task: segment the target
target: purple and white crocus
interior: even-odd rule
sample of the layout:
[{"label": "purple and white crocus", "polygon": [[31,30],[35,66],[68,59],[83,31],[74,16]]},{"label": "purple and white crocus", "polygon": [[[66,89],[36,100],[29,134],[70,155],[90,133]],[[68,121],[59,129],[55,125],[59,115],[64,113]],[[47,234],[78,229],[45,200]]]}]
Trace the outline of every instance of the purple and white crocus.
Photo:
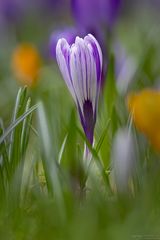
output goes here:
[{"label": "purple and white crocus", "polygon": [[93,36],[94,35],[89,34],[83,39],[79,37],[76,37],[75,42],[70,46],[64,37],[58,41],[56,49],[56,55],[58,64],[63,77],[70,92],[77,106],[82,126],[86,136],[92,146],[93,142],[94,134],[94,129],[96,121],[97,109],[101,83],[102,73],[102,52],[98,42]]}]

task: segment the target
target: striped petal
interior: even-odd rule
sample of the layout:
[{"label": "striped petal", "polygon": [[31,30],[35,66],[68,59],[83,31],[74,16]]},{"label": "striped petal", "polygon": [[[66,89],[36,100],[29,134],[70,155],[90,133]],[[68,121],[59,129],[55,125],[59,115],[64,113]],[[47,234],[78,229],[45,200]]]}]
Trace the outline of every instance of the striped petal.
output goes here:
[{"label": "striped petal", "polygon": [[72,80],[70,74],[69,62],[70,54],[70,47],[66,40],[62,38],[58,41],[56,49],[56,54],[58,65],[64,80],[65,80],[67,86],[71,94],[74,99],[75,101],[76,99],[76,97],[72,83]]},{"label": "striped petal", "polygon": [[101,81],[102,67],[102,52],[100,47],[97,41],[93,36],[93,35],[90,34],[88,35],[84,38],[84,41],[91,45],[93,52],[94,59],[96,64],[97,74],[97,81]]},{"label": "striped petal", "polygon": [[81,122],[85,133],[87,137],[91,144],[93,143],[93,135],[96,118],[97,108],[100,89],[101,84],[102,66],[102,53],[99,45],[96,39],[90,34],[83,39],[76,36],[75,43],[70,46],[65,39],[59,39],[56,50],[57,60],[60,70],[65,81],[77,105],[80,117]]}]

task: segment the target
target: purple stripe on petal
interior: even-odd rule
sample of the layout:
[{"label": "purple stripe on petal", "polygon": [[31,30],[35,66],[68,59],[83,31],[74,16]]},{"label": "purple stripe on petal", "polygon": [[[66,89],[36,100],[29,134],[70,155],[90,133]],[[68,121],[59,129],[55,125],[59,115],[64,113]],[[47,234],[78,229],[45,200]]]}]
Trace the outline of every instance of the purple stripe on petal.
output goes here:
[{"label": "purple stripe on petal", "polygon": [[88,66],[87,67],[88,63],[88,59],[87,57],[89,53],[88,49],[85,45],[84,40],[80,38],[78,38],[78,41],[76,42],[78,49],[79,47],[80,54],[79,56],[82,67],[81,68],[81,73],[82,77],[81,82],[82,80],[82,85],[84,93],[84,95],[85,101],[88,97],[88,75],[87,77],[88,70],[87,72]]},{"label": "purple stripe on petal", "polygon": [[95,123],[96,122],[95,115],[93,111],[93,109],[92,102],[90,100],[86,100],[83,105],[83,114],[81,111],[79,107],[79,111],[81,123],[82,125],[87,138],[91,145],[93,144],[93,139]]},{"label": "purple stripe on petal", "polygon": [[66,61],[66,62],[68,66],[69,52],[69,46],[65,39],[64,40],[61,45],[61,50],[64,57]]},{"label": "purple stripe on petal", "polygon": [[95,38],[91,35],[87,35],[89,36],[85,37],[85,41],[89,43],[87,44],[91,44],[93,51],[93,55],[96,63],[97,75],[97,79],[98,85],[101,84],[102,72],[102,54],[101,50],[99,46],[97,46],[97,42]]},{"label": "purple stripe on petal", "polygon": [[84,130],[88,139],[91,144],[93,143],[93,136],[94,132],[95,122],[94,116],[92,103],[88,100],[86,101],[85,102],[83,106],[83,110],[85,122],[85,126]]},{"label": "purple stripe on petal", "polygon": [[95,43],[91,43],[93,50],[93,54],[95,59],[97,71],[97,80],[101,79],[101,72],[100,61],[98,51],[96,46]]}]

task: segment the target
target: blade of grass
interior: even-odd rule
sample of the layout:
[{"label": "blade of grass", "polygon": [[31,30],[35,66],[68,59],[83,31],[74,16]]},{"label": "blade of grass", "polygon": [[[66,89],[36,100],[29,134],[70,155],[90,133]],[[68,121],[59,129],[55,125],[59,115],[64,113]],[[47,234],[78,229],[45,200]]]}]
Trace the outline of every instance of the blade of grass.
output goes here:
[{"label": "blade of grass", "polygon": [[[24,112],[25,107],[27,99],[27,89],[25,86],[24,88],[20,88],[17,95],[15,105],[13,114],[12,123],[14,123],[18,117],[22,115]],[[18,160],[19,158],[20,152],[20,148],[16,148],[17,142],[20,142],[20,137],[22,125],[19,125],[15,130],[14,128],[10,136],[9,156],[9,160],[13,159]],[[11,162],[14,163],[14,161]]]},{"label": "blade of grass", "polygon": [[[24,155],[28,142],[29,139],[30,127],[32,119],[32,112],[29,116],[24,119],[22,127],[21,140],[21,146],[22,156]],[[25,111],[26,113],[29,109],[31,105],[31,99],[29,98],[27,102]]]},{"label": "blade of grass", "polygon": [[114,67],[115,69],[114,57],[115,56],[111,55],[109,65],[107,77],[107,82],[106,86],[105,93],[104,97],[106,102],[108,114],[109,117],[111,117],[115,101],[117,93],[117,91],[115,83],[115,72]]},{"label": "blade of grass", "polygon": [[99,152],[105,138],[106,137],[109,126],[111,119],[109,119],[107,123],[106,127],[102,133],[102,134],[99,140],[95,149],[97,153]]},{"label": "blade of grass", "polygon": [[35,104],[35,105],[30,108],[30,109],[17,119],[6,129],[4,133],[0,138],[0,144],[2,144],[2,143],[6,138],[14,129],[16,127],[28,116],[34,111],[37,109],[38,105],[39,104]]},{"label": "blade of grass", "polygon": [[67,134],[64,139],[60,150],[59,153],[58,159],[58,163],[61,164],[61,162],[63,154],[67,140],[68,136],[68,134]]},{"label": "blade of grass", "polygon": [[[4,172],[5,170],[6,177],[8,181],[9,179],[9,162],[8,151],[6,141],[4,141],[0,146],[0,154],[2,158],[2,166]],[[3,123],[4,122],[0,121],[0,135],[3,135],[4,131],[4,128]]]},{"label": "blade of grass", "polygon": [[61,216],[64,221],[64,219],[66,214],[64,201],[63,196],[62,188],[59,175],[59,168],[58,168],[56,159],[50,135],[50,133],[46,116],[43,103],[41,102],[38,108],[37,114],[38,112],[39,127],[41,144],[42,154],[42,160],[45,174],[49,193],[53,194],[56,199],[56,201],[60,210]]},{"label": "blade of grass", "polygon": [[109,193],[111,193],[111,189],[109,180],[108,175],[107,175],[105,170],[98,155],[96,151],[91,145],[88,140],[79,127],[76,126],[76,129],[79,134],[82,138],[86,144],[94,159],[96,164],[100,171],[102,175],[104,181],[107,187],[108,187]]}]

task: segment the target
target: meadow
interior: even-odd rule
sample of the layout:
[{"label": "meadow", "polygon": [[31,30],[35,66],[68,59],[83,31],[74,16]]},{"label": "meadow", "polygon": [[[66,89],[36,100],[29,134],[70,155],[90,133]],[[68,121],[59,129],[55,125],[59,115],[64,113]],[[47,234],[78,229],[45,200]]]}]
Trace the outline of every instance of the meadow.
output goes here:
[{"label": "meadow", "polygon": [[[41,0],[35,1],[3,0],[0,4],[0,240],[47,240],[51,239],[62,240],[134,239],[160,239],[160,118],[160,31],[159,27],[160,19],[159,15],[160,5],[158,1],[154,0],[151,5],[150,1],[114,0],[94,1],[76,0]],[[60,49],[56,48],[58,40],[66,38],[66,42],[59,40]],[[69,85],[68,71],[73,85]]]}]

